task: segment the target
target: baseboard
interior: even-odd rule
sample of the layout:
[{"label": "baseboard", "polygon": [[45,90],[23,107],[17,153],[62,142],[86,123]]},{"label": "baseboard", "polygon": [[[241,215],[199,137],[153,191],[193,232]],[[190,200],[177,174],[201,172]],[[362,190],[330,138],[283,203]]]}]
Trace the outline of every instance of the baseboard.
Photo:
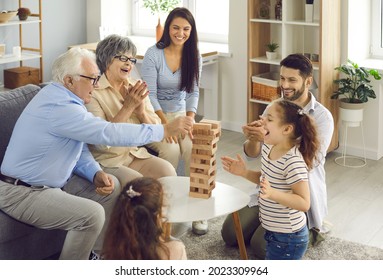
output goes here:
[{"label": "baseboard", "polygon": [[228,130],[242,133],[242,127],[244,124],[237,123],[228,121],[221,121],[221,125],[222,129],[224,129]]},{"label": "baseboard", "polygon": [[[364,157],[364,154],[363,147],[357,146],[353,146],[347,145],[347,151],[346,149],[347,155],[349,155],[359,157]],[[367,159],[374,160],[378,160],[383,157],[381,156],[380,156],[376,150],[366,148],[365,151],[365,155]],[[340,145],[334,152],[341,154],[343,151],[343,145]]]}]

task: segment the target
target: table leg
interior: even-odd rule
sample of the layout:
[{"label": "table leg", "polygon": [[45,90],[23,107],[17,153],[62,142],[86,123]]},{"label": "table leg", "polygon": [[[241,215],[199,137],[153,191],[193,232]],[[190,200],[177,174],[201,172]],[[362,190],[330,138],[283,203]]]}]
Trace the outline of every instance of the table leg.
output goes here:
[{"label": "table leg", "polygon": [[237,240],[240,252],[241,259],[246,260],[248,259],[246,248],[243,235],[242,229],[240,221],[238,212],[236,211],[237,212],[233,212],[232,215],[234,223],[236,235]]}]

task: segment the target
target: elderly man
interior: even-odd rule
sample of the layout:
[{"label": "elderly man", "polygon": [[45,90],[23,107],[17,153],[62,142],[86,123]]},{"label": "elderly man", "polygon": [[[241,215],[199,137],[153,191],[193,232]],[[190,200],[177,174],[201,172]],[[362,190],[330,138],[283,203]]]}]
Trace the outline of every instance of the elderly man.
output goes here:
[{"label": "elderly man", "polygon": [[[115,146],[131,146],[160,141],[164,138],[190,132],[194,120],[188,117],[182,117],[166,125],[139,125],[119,123],[110,123],[94,116],[86,110],[84,105],[90,101],[93,89],[98,86],[99,72],[93,53],[83,49],[73,48],[62,55],[55,61],[52,71],[54,83],[43,88],[31,101],[21,115],[16,124],[1,167],[0,184],[0,209],[12,217],[25,223],[44,229],[62,229],[68,231],[61,254],[59,259],[88,259],[92,249],[100,251],[104,239],[103,230],[107,226],[108,218],[120,190],[120,186],[116,178],[104,172],[89,152],[86,143]],[[69,179],[72,184],[67,184]]]}]

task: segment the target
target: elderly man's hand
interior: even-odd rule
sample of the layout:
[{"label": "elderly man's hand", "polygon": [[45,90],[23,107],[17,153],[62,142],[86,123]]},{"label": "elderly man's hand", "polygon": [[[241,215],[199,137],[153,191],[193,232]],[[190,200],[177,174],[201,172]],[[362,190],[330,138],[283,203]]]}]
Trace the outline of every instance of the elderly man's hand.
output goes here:
[{"label": "elderly man's hand", "polygon": [[110,175],[108,174],[103,171],[98,171],[95,175],[94,177],[94,181],[93,182],[96,188],[96,193],[98,193],[100,195],[104,196],[108,195],[112,193],[114,189],[114,182]]},{"label": "elderly man's hand", "polygon": [[182,116],[178,117],[172,121],[164,125],[164,138],[168,138],[172,136],[184,135],[188,134],[192,139],[192,130],[194,122],[194,118],[187,116]]}]

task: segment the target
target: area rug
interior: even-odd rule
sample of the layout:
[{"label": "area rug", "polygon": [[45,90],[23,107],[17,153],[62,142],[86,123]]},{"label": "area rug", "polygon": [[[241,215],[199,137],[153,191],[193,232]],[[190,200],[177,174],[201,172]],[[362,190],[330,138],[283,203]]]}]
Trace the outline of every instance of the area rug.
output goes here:
[{"label": "area rug", "polygon": [[[189,230],[183,234],[180,238],[184,243],[186,248],[188,259],[195,260],[236,260],[240,259],[239,251],[237,247],[232,247],[226,246],[221,237],[220,229],[225,217],[220,217],[210,220],[209,221],[209,229],[208,233],[202,236],[198,236],[194,234]],[[308,249],[303,259],[308,260],[383,260],[383,249],[364,245],[344,240],[328,235],[327,235],[325,240],[318,245]],[[247,251],[249,259],[256,259],[256,256],[252,255],[248,247]]]}]

